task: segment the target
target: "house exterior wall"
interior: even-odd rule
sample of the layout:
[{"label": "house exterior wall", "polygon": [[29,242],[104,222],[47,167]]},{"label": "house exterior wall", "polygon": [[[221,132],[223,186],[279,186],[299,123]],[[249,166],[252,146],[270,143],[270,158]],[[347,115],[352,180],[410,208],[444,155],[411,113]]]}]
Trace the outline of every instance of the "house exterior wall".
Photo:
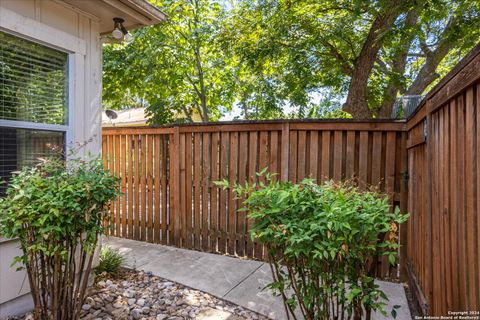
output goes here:
[{"label": "house exterior wall", "polygon": [[[69,129],[67,133],[67,145],[73,143],[81,143],[91,139],[82,153],[99,154],[101,142],[101,45],[99,33],[99,24],[94,17],[64,5],[58,0],[0,0],[0,30],[7,32],[65,51],[69,52]],[[20,314],[31,307],[31,298],[25,294],[29,292],[28,283],[24,272],[18,272],[10,266],[13,257],[19,254],[17,241],[0,238],[0,319],[4,319],[8,315]]]}]

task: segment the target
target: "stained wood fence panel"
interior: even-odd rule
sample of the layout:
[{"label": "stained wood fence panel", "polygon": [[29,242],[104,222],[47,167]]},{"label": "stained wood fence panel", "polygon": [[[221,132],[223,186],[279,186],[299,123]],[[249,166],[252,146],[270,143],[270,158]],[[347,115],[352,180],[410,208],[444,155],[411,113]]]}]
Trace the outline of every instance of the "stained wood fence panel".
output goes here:
[{"label": "stained wood fence panel", "polygon": [[407,266],[410,285],[421,310],[424,315],[447,316],[449,311],[480,311],[480,218],[477,213],[480,206],[479,193],[480,173],[480,45],[427,95],[419,109],[407,122],[408,142],[408,170],[409,174],[408,207],[411,217],[408,222],[407,251]]},{"label": "stained wood fence panel", "polygon": [[[373,185],[390,195],[392,205],[400,205],[400,180],[402,176],[402,149],[405,143],[404,122],[378,122],[373,124],[342,121],[337,123],[327,122],[306,123],[298,122],[238,124],[234,123],[205,126],[180,126],[172,128],[120,128],[104,129],[103,147],[105,167],[121,177],[122,194],[113,206],[111,235],[149,242],[168,244],[191,249],[262,259],[266,258],[263,245],[250,239],[249,230],[252,223],[244,212],[239,211],[243,201],[234,197],[231,190],[221,190],[213,182],[224,179],[232,183],[262,183],[266,180],[256,174],[265,168],[275,174],[274,179],[288,179],[296,183],[305,178],[312,178],[320,182],[330,179],[341,180],[356,178],[362,186]],[[380,259],[378,275],[396,277],[398,269],[390,267],[385,259]]]},{"label": "stained wood fence panel", "polygon": [[137,134],[132,130],[104,136],[102,146],[104,166],[121,179],[120,185],[121,195],[111,205],[112,215],[108,217],[112,225],[107,231],[107,235],[157,243],[169,244],[169,201],[170,191],[168,187],[169,173],[168,167],[169,159],[169,152],[168,148],[170,135],[161,134]]}]

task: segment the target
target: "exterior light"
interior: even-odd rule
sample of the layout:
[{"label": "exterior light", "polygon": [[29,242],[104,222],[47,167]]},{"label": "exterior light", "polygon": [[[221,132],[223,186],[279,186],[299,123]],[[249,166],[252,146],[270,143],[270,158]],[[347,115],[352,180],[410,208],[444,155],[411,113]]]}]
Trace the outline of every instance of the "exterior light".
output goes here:
[{"label": "exterior light", "polygon": [[129,43],[133,41],[133,37],[123,25],[124,21],[124,19],[118,17],[114,17],[116,18],[113,18],[114,24],[114,28],[112,32],[112,37],[117,40],[125,40],[126,43]]},{"label": "exterior light", "polygon": [[126,35],[125,33],[124,40],[127,44],[133,42],[134,38],[130,33],[127,33]]}]

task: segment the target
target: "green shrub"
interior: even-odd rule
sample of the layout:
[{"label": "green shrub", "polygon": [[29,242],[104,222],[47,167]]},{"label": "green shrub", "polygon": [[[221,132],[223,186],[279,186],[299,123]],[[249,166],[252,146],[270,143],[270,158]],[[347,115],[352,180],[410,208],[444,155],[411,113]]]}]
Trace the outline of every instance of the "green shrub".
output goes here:
[{"label": "green shrub", "polygon": [[107,204],[119,194],[119,179],[105,171],[100,160],[85,161],[72,159],[68,163],[58,158],[51,158],[42,161],[39,165],[21,170],[11,178],[5,197],[0,200],[0,234],[6,237],[18,238],[23,254],[14,260],[26,267],[35,308],[34,313],[35,319],[79,319],[89,275],[91,271],[93,254],[97,244],[98,235],[104,231],[104,218],[108,208]]},{"label": "green shrub", "polygon": [[[370,318],[371,310],[378,310],[386,315],[384,309],[386,296],[374,282],[375,267],[379,255],[387,255],[390,262],[395,263],[398,248],[396,232],[398,225],[406,220],[408,216],[400,214],[397,207],[392,214],[387,196],[371,191],[361,191],[350,183],[337,183],[330,181],[320,186],[307,178],[298,184],[274,181],[267,173],[266,184],[256,185],[234,186],[233,190],[241,198],[245,198],[244,204],[250,218],[254,220],[251,230],[252,238],[260,241],[266,245],[274,280],[269,286],[283,297],[286,311],[295,320],[294,310],[298,306],[305,319],[350,319]],[[229,182],[223,181],[220,185],[227,187]]]},{"label": "green shrub", "polygon": [[104,272],[111,273],[116,273],[121,265],[123,263],[124,259],[121,254],[117,251],[108,246],[103,246],[100,252],[99,260],[99,264],[95,270],[96,274],[100,274]]}]

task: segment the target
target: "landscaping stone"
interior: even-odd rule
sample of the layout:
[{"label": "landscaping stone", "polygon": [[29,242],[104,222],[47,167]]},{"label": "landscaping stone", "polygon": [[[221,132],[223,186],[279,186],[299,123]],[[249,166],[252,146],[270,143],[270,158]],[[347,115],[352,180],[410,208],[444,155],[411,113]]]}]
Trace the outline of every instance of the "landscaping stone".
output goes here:
[{"label": "landscaping stone", "polygon": [[81,316],[82,320],[112,319],[119,320],[171,320],[202,319],[221,320],[225,319],[234,320],[266,320],[267,318],[247,309],[224,301],[203,292],[189,288],[174,282],[165,280],[148,272],[134,271],[124,269],[115,277],[102,276],[96,284],[88,297],[86,297]]}]

